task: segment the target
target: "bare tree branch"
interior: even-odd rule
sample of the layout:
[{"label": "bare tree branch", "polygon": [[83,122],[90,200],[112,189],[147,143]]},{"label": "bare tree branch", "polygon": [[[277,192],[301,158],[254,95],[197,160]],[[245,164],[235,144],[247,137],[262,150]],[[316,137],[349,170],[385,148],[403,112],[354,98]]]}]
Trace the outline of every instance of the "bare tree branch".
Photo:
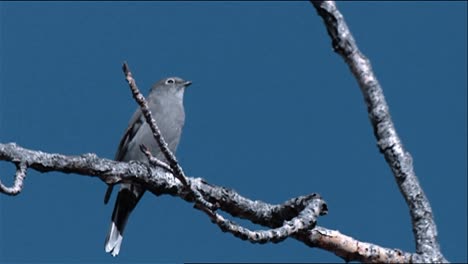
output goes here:
[{"label": "bare tree branch", "polygon": [[[223,218],[204,207],[196,208],[206,212],[222,231],[231,233],[237,237],[254,243],[279,242],[287,237],[292,237],[311,247],[317,247],[331,252],[347,261],[355,260],[374,263],[385,262],[393,263],[410,262],[418,262],[418,255],[409,253],[396,249],[390,249],[364,242],[358,241],[337,231],[315,226],[316,216],[327,213],[327,206],[317,193],[293,198],[279,205],[273,205],[257,200],[253,201],[240,195],[233,190],[209,184],[200,178],[193,178],[187,177],[190,186],[198,191],[208,201],[219,206],[219,209],[224,211],[235,217],[246,219],[254,223],[275,229],[263,231],[251,231]],[[148,167],[140,163],[129,163],[99,158],[94,154],[85,154],[78,156],[67,156],[59,154],[53,154],[25,149],[13,143],[5,144],[0,144],[0,160],[8,161],[21,164],[41,172],[59,171],[65,173],[73,173],[81,175],[98,177],[108,184],[114,184],[120,182],[137,182],[156,195],[167,194],[180,197],[187,202],[194,202],[192,193],[166,169],[158,166],[150,168],[152,175],[148,175]]]},{"label": "bare tree branch", "polygon": [[334,1],[311,1],[318,13],[322,17],[332,41],[333,48],[345,61],[358,82],[365,100],[370,119],[378,145],[393,173],[402,194],[410,210],[411,217],[416,244],[416,252],[422,256],[416,262],[447,262],[441,252],[437,237],[437,230],[429,201],[424,193],[415,174],[410,153],[406,151],[396,131],[381,87],[373,71],[369,60],[360,52],[354,39],[342,15],[337,8]]},{"label": "bare tree branch", "polygon": [[358,241],[353,238],[340,233],[341,232],[326,229],[322,227],[317,227],[309,232],[309,239],[313,241],[316,246],[334,253],[338,256],[342,257],[346,262],[352,261],[356,261],[376,263],[411,263],[418,262],[413,260],[414,255],[397,249],[384,248],[370,243],[362,242]]},{"label": "bare tree branch", "polygon": [[320,198],[320,196],[314,194],[310,197],[312,199],[299,214],[298,216],[288,221],[284,221],[282,226],[271,230],[261,231],[251,231],[231,221],[227,220],[219,214],[212,215],[212,221],[218,224],[219,227],[225,232],[229,232],[244,240],[248,240],[253,243],[264,243],[269,242],[278,243],[299,232],[310,230],[315,226],[318,215],[323,215],[327,213],[327,206]]},{"label": "bare tree branch", "polygon": [[[317,217],[327,212],[327,206],[319,195],[313,194],[292,199],[281,205],[272,205],[259,201],[253,201],[241,196],[232,190],[208,184],[200,178],[193,178],[187,177],[188,184],[203,196],[206,201],[218,205],[220,209],[236,217],[247,219],[255,223],[274,228],[270,230],[260,231],[252,231],[224,218],[218,214],[197,203],[196,208],[201,210],[208,214],[214,223],[218,225],[222,231],[231,233],[240,238],[255,243],[278,242],[297,233],[303,233],[315,227]],[[196,202],[192,191],[186,188],[172,173],[161,167],[155,167],[149,168],[152,174],[148,174],[148,167],[140,163],[129,163],[99,158],[94,154],[86,154],[78,156],[67,156],[59,154],[53,154],[25,149],[13,143],[5,144],[0,144],[0,159],[24,165],[22,169],[24,174],[28,167],[41,172],[56,171],[96,177],[109,184],[137,182],[156,195],[167,194],[180,197],[188,202]],[[2,187],[2,191],[9,189]]]}]

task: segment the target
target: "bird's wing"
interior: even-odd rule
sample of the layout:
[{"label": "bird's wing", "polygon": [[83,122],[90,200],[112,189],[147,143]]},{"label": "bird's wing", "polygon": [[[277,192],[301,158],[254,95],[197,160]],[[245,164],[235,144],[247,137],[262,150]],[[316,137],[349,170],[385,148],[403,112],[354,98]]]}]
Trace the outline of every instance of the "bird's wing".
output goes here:
[{"label": "bird's wing", "polygon": [[125,153],[127,153],[128,144],[134,137],[140,128],[144,123],[145,121],[140,109],[138,108],[135,112],[130,120],[129,125],[120,141],[115,157],[116,162],[117,161],[122,161],[124,157]]},{"label": "bird's wing", "polygon": [[[112,216],[112,221],[105,245],[106,252],[110,252],[115,257],[119,252],[122,241],[123,232],[129,216],[146,190],[138,184],[122,184],[117,198]],[[120,161],[127,161],[125,156],[128,151],[129,144],[134,138],[143,125],[145,121],[140,109],[138,108],[130,120],[129,125],[124,134],[121,140],[116,153],[115,160]],[[105,195],[104,202],[107,203],[112,193],[113,185],[110,185]]]},{"label": "bird's wing", "polygon": [[[123,161],[125,153],[127,153],[128,146],[128,142],[132,140],[138,131],[145,121],[142,114],[140,109],[138,108],[135,112],[130,120],[129,125],[120,141],[114,160],[119,161]],[[104,198],[104,204],[107,204],[111,196],[113,189],[113,185],[109,185]]]}]

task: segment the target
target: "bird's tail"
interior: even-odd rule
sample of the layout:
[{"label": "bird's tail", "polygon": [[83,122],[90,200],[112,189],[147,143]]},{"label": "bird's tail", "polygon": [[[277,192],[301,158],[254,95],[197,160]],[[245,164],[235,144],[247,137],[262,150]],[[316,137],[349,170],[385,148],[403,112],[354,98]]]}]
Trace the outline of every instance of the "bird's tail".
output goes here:
[{"label": "bird's tail", "polygon": [[105,251],[115,256],[119,254],[120,249],[123,237],[123,232],[127,222],[129,216],[144,193],[144,189],[137,185],[133,185],[123,184],[121,189],[118,194],[112,216],[112,220],[109,232],[106,238],[105,245]]}]

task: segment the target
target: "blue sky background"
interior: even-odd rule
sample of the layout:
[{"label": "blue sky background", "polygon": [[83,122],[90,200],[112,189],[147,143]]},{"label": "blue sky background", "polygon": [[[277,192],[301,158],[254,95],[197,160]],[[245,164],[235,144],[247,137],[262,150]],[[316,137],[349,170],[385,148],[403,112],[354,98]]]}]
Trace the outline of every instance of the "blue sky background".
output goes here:
[{"label": "blue sky background", "polygon": [[[369,242],[413,252],[414,244],[408,209],[382,156],[378,151],[360,90],[340,57],[333,52],[324,26],[310,2],[0,2],[0,143],[15,142],[26,148],[73,155],[91,152],[105,158],[113,158],[118,142],[136,106],[121,71],[122,61],[127,60],[141,89],[147,92],[152,83],[164,77],[175,75],[194,81],[185,96],[187,119],[177,156],[188,175],[205,178],[208,182],[234,189],[247,197],[273,203],[314,192],[320,193],[328,202],[330,213],[318,220],[320,225]],[[467,74],[467,2],[338,2],[339,6],[361,49],[370,59],[383,88],[399,135],[414,159],[415,170],[433,208],[443,254],[451,261],[467,261]],[[41,174],[30,170],[22,193],[16,197],[0,196],[0,263],[39,262],[162,262],[332,262],[341,260],[331,253],[308,247],[292,238],[278,244],[254,245],[222,232],[190,204],[175,197],[146,195],[131,217],[119,257],[113,258],[104,252],[104,240],[108,230],[115,194],[107,207],[102,203],[106,185],[98,179],[59,173]],[[0,161],[0,178],[11,184],[15,166]]]}]

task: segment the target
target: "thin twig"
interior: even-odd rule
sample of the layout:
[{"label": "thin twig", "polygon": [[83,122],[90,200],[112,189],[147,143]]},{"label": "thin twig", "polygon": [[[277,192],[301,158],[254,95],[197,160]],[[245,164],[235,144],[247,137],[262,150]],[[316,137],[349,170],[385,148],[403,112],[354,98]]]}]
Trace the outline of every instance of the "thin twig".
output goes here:
[{"label": "thin twig", "polygon": [[441,252],[437,237],[437,230],[430,204],[415,174],[410,153],[406,151],[395,129],[381,86],[372,70],[370,62],[359,50],[355,41],[342,15],[337,8],[334,1],[311,1],[318,13],[322,17],[332,41],[333,48],[345,61],[358,82],[365,100],[370,119],[378,145],[393,173],[402,194],[410,210],[411,217],[416,244],[416,252],[423,257],[422,261],[439,262],[447,262]]},{"label": "thin twig", "polygon": [[158,159],[153,156],[152,155],[150,151],[145,145],[141,144],[140,146],[140,150],[144,153],[148,160],[151,165],[161,167],[172,173],[174,173],[173,169],[167,164],[164,162]]},{"label": "thin twig", "polygon": [[123,65],[123,70],[130,88],[133,96],[139,105],[143,115],[144,115],[145,119],[148,124],[157,143],[173,171],[174,171],[174,175],[191,193],[196,201],[203,206],[208,208],[211,210],[216,210],[216,206],[210,203],[203,198],[201,194],[196,191],[197,190],[191,188],[186,178],[187,178],[182,168],[179,164],[175,156],[169,148],[162,135],[159,129],[155,120],[152,116],[151,112],[149,108],[146,100],[138,88],[127,63],[125,61]]},{"label": "thin twig", "polygon": [[150,128],[155,139],[161,151],[164,155],[170,166],[175,172],[174,176],[178,178],[186,187],[188,184],[185,178],[185,175],[174,154],[169,150],[168,146],[161,133],[155,120],[152,116],[151,112],[149,108],[146,100],[138,88],[127,63],[125,61],[122,68],[125,75],[133,96],[139,105],[141,109],[143,115]]}]

